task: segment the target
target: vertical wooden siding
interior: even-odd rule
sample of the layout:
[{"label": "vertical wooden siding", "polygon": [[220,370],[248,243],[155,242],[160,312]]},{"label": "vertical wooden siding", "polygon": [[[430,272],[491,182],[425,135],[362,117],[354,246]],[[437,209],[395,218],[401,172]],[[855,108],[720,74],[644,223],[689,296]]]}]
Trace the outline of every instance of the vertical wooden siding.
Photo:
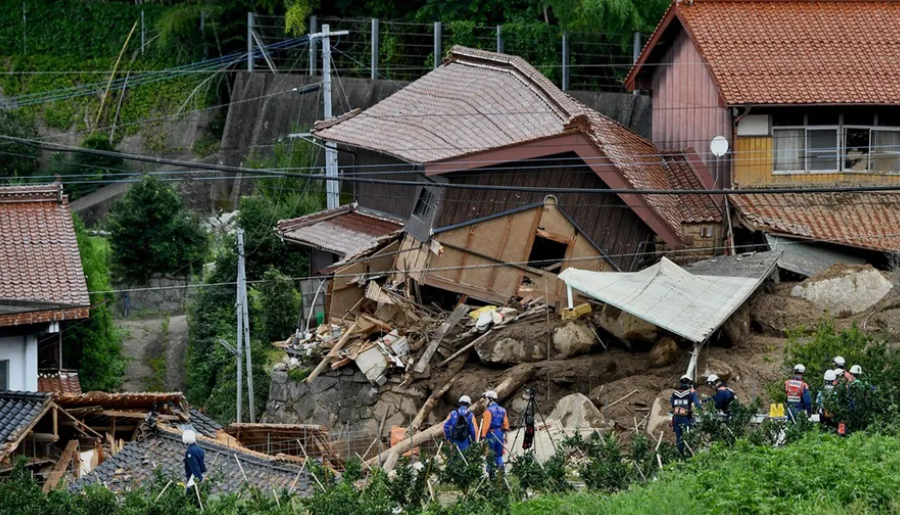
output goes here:
[{"label": "vertical wooden siding", "polygon": [[773,143],[772,137],[736,137],[735,141],[734,160],[734,178],[736,186],[779,185],[801,185],[820,184],[824,185],[841,183],[852,184],[900,184],[900,174],[883,174],[859,172],[847,173],[808,173],[774,174]]},{"label": "vertical wooden siding", "polygon": [[727,160],[723,159],[717,166],[715,157],[710,154],[709,147],[711,140],[717,136],[722,136],[731,141],[732,130],[730,114],[726,108],[720,105],[718,90],[702,58],[684,30],[680,30],[669,48],[662,57],[651,81],[652,99],[652,141],[661,149],[677,149],[694,148],[703,159],[709,169],[720,178],[720,185],[729,183]]},{"label": "vertical wooden siding", "polygon": [[[418,186],[411,186],[365,183],[341,183],[342,193],[352,192],[354,198],[361,206],[397,216],[404,219],[408,218],[412,211]],[[390,180],[417,181],[420,177],[415,173],[410,173],[415,170],[410,164],[386,155],[360,149],[353,149],[355,159],[343,158],[341,164],[354,166],[349,171],[362,178]]]},{"label": "vertical wooden siding", "polygon": [[[559,205],[622,270],[637,269],[641,258],[631,255],[643,249],[640,244],[654,240],[654,233],[618,195],[591,194],[557,194]],[[504,170],[492,170],[450,173],[446,177],[453,183],[539,187],[587,188],[608,189],[606,184],[574,154],[564,154],[553,160],[543,159],[503,164]],[[450,189],[446,191],[434,228],[449,226],[543,201],[545,193]]]}]

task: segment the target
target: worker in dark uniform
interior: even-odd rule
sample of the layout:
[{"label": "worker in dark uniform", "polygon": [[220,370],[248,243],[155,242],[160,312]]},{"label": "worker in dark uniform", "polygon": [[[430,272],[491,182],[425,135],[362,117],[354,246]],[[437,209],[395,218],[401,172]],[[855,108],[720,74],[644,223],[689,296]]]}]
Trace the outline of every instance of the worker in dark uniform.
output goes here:
[{"label": "worker in dark uniform", "polygon": [[676,446],[680,452],[684,451],[683,433],[687,431],[692,424],[693,407],[700,408],[699,397],[693,387],[693,381],[690,376],[685,375],[681,377],[678,388],[673,393],[670,400],[673,416],[672,425],[676,438]]},{"label": "worker in dark uniform", "polygon": [[185,479],[186,493],[190,499],[194,499],[199,496],[192,490],[198,487],[199,483],[203,481],[204,475],[207,471],[205,464],[205,452],[196,442],[196,433],[192,430],[186,430],[182,435],[182,441],[187,446],[184,459],[185,471]]},{"label": "worker in dark uniform", "polygon": [[707,385],[711,387],[715,393],[711,398],[717,410],[726,420],[730,420],[730,406],[736,397],[734,391],[723,381],[715,374],[711,374],[707,380]]}]

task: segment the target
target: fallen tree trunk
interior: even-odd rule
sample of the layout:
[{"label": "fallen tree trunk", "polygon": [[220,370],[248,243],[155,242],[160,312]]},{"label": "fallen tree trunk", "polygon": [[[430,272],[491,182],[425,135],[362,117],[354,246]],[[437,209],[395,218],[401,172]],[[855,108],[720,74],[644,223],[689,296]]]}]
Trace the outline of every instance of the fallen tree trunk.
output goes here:
[{"label": "fallen tree trunk", "polygon": [[[435,424],[427,429],[417,433],[410,438],[406,438],[366,463],[372,467],[384,462],[383,470],[388,473],[391,468],[387,468],[389,454],[394,453],[399,456],[420,445],[434,438],[443,439],[443,424]],[[531,364],[523,364],[515,367],[508,373],[506,377],[495,389],[499,400],[505,400],[516,393],[522,386],[533,378],[535,370]],[[482,398],[469,409],[478,417],[486,407],[486,401]]]},{"label": "fallen tree trunk", "polygon": [[[421,425],[431,412],[437,403],[446,393],[459,377],[461,370],[455,373],[446,383],[432,393],[423,405],[411,423],[409,430],[414,433],[418,430]],[[465,363],[463,360],[463,367]]]},{"label": "fallen tree trunk", "polygon": [[358,323],[354,322],[341,337],[334,347],[330,351],[321,361],[319,364],[307,378],[305,383],[310,383],[327,367],[331,360],[333,358],[338,355],[338,354],[342,348],[350,338],[358,327]]}]

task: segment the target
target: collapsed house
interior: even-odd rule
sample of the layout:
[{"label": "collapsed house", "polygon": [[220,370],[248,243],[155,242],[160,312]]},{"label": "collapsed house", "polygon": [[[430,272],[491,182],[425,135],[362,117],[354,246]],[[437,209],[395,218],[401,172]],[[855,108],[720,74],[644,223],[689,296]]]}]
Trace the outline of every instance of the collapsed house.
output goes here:
[{"label": "collapsed house", "polygon": [[[86,394],[0,391],[0,475],[10,473],[17,465],[29,470],[42,482],[45,492],[64,484],[75,491],[91,484],[103,484],[117,493],[143,487],[160,472],[176,481],[182,479],[184,446],[181,441],[182,432],[190,428],[198,434],[198,444],[207,451],[207,465],[210,470],[214,493],[234,492],[248,485],[267,491],[273,486],[306,490],[309,478],[299,472],[306,455],[283,458],[255,449],[255,445],[244,445],[213,420],[199,412],[189,409],[181,393],[116,393],[90,392]],[[315,458],[334,464],[338,463],[326,441],[322,441],[323,427],[308,426],[306,430],[308,438],[290,437],[291,444],[315,441]]]}]

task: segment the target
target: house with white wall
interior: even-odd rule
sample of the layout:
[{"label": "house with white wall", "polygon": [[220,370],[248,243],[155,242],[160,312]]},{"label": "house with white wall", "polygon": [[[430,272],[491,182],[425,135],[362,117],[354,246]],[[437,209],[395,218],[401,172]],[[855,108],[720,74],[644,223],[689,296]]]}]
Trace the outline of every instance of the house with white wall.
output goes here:
[{"label": "house with white wall", "polygon": [[61,324],[88,317],[90,301],[69,206],[61,184],[0,187],[0,390],[38,391],[39,370],[60,371],[62,367]]}]

